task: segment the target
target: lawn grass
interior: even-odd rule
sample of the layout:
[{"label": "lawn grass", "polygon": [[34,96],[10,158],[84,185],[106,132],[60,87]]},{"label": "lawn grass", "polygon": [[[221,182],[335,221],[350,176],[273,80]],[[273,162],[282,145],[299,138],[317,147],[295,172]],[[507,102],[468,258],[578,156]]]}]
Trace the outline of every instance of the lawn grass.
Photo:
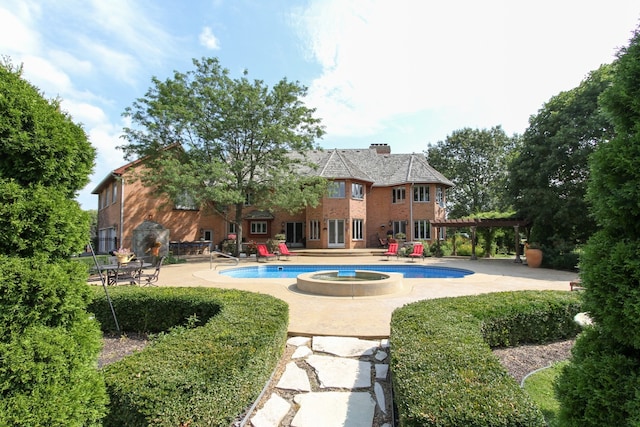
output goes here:
[{"label": "lawn grass", "polygon": [[524,382],[524,388],[542,412],[549,427],[558,427],[558,421],[559,403],[555,396],[554,392],[553,385],[563,366],[567,364],[567,361],[563,361],[554,364],[550,367],[539,371],[526,378]]}]

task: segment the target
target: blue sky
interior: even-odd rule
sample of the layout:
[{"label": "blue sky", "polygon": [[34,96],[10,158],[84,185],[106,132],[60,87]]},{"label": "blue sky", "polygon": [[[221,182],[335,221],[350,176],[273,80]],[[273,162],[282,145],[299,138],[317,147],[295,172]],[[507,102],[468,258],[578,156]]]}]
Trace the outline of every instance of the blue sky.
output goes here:
[{"label": "blue sky", "polygon": [[117,146],[121,144],[122,112],[149,89],[152,76],[162,79],[193,69],[192,58],[216,56],[235,78],[248,69],[250,78],[262,79],[270,86],[284,77],[309,87],[308,105],[315,108],[328,133],[318,143],[325,148],[366,148],[372,143],[389,143],[394,153],[421,152],[462,127],[485,128],[501,125],[508,134],[524,132],[529,118],[552,96],[575,87],[593,69],[613,61],[619,48],[627,45],[640,19],[640,1],[616,0],[589,2],[574,0],[539,0],[535,2],[486,0],[433,1],[427,0],[63,0],[0,0],[0,55],[8,55],[14,64],[24,64],[24,76],[49,98],[61,97],[63,108],[82,124],[98,154],[90,184],[77,197],[84,209],[97,209],[97,196],[89,194],[108,173],[125,162]]}]

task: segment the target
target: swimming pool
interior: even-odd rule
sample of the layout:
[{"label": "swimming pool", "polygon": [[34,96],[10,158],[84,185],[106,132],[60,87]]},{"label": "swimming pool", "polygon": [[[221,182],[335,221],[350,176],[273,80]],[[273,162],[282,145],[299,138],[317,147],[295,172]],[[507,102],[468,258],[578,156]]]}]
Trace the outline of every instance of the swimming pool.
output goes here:
[{"label": "swimming pool", "polygon": [[235,278],[296,278],[299,274],[327,270],[349,271],[362,270],[370,270],[382,272],[402,273],[404,277],[408,279],[421,278],[460,278],[473,273],[472,271],[464,269],[445,267],[428,266],[388,265],[363,265],[325,264],[317,265],[266,265],[243,267],[228,269],[220,272],[219,274]]}]

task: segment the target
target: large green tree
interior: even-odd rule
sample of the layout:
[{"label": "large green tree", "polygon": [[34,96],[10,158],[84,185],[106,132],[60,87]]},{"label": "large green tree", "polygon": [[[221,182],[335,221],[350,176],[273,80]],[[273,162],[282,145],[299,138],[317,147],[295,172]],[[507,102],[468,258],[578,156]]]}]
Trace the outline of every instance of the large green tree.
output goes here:
[{"label": "large green tree", "polygon": [[454,131],[445,141],[440,141],[434,145],[430,145],[426,153],[429,163],[453,182],[455,186],[449,190],[448,200],[449,204],[449,216],[455,218],[465,217],[479,212],[508,210],[509,205],[505,202],[504,191],[507,174],[507,166],[511,155],[517,143],[517,137],[509,137],[499,125],[490,129],[476,129],[466,128]]},{"label": "large green tree", "polygon": [[598,144],[611,138],[613,131],[613,126],[598,104],[599,95],[611,84],[613,69],[611,65],[604,65],[597,70],[592,72],[575,88],[552,97],[529,121],[529,125],[522,137],[522,144],[517,155],[509,167],[509,192],[518,215],[532,222],[531,239],[547,247],[564,247],[570,250],[578,244],[584,243],[594,230],[596,222],[587,214],[586,189],[589,172],[588,159]]},{"label": "large green tree", "polygon": [[581,263],[581,278],[586,289],[584,295],[584,307],[595,321],[595,326],[589,327],[580,335],[574,347],[572,361],[564,370],[557,387],[560,402],[562,425],[586,427],[593,426],[640,426],[640,175],[640,31],[636,30],[629,46],[621,50],[615,65],[615,72],[612,85],[602,94],[601,104],[615,126],[615,136],[609,141],[601,142],[592,156],[590,178],[587,194],[592,207],[591,212],[600,228],[591,238],[585,248]]},{"label": "large green tree", "polygon": [[63,426],[98,425],[106,410],[107,396],[104,382],[96,367],[101,345],[100,327],[85,309],[92,294],[86,281],[87,270],[80,263],[68,261],[70,255],[78,252],[89,240],[89,217],[72,198],[88,181],[96,153],[88,141],[83,129],[62,112],[58,101],[47,101],[37,89],[22,78],[21,71],[6,60],[0,66],[0,426]]},{"label": "large green tree", "polygon": [[[142,176],[143,182],[176,201],[186,201],[196,207],[224,212],[228,205],[234,206],[239,246],[243,234],[242,223],[245,200],[250,196],[252,208],[277,207],[295,212],[308,205],[317,205],[326,187],[324,180],[302,173],[307,167],[314,167],[306,161],[305,152],[317,147],[314,141],[324,134],[318,118],[313,117],[315,110],[304,105],[302,99],[308,90],[297,83],[283,79],[270,88],[261,80],[249,80],[246,70],[241,78],[232,78],[215,57],[193,61],[195,69],[186,73],[175,72],[173,77],[163,81],[153,78],[152,85],[143,98],[139,98],[123,114],[132,120],[132,126],[125,129],[126,144],[121,147],[129,157],[147,157],[148,172]],[[167,149],[178,144],[178,149]]]}]

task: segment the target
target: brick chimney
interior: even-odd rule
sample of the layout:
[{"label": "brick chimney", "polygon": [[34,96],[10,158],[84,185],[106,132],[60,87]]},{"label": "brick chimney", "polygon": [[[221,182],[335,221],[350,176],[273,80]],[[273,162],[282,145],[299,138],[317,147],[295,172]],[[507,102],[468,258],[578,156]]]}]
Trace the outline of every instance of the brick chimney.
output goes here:
[{"label": "brick chimney", "polygon": [[389,154],[391,153],[391,149],[389,145],[385,143],[373,143],[375,144],[371,144],[369,148],[371,149],[375,149],[378,155],[379,154]]}]

